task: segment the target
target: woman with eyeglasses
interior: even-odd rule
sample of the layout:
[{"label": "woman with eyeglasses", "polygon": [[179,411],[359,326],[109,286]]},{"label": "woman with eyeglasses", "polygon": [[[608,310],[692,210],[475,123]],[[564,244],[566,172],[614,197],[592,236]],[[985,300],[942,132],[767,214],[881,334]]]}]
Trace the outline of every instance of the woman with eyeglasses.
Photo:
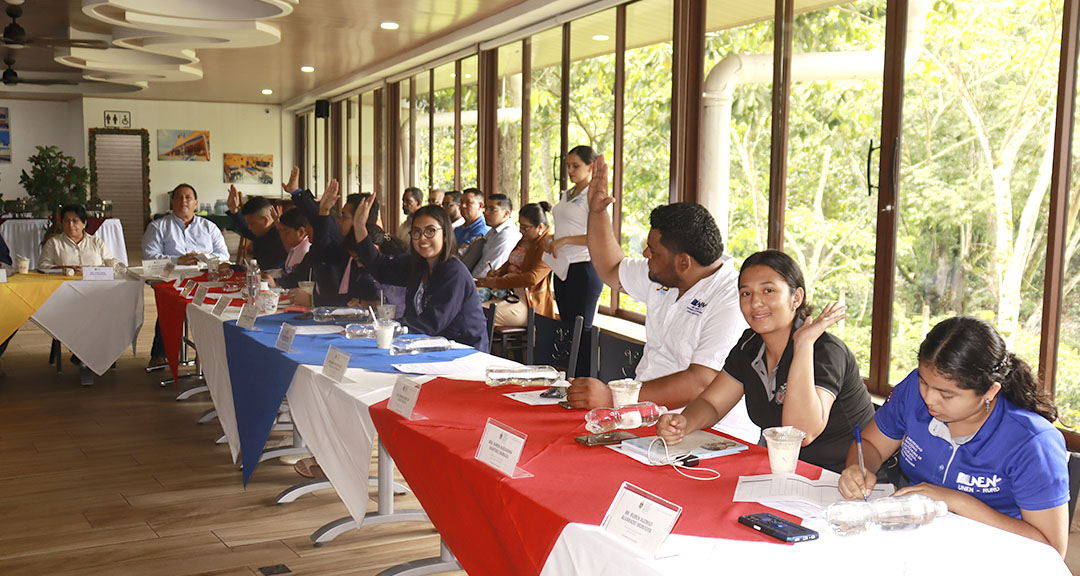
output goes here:
[{"label": "woman with eyeglasses", "polygon": [[374,200],[370,196],[360,201],[355,210],[352,230],[357,243],[356,251],[360,260],[376,280],[382,283],[406,286],[406,308],[403,321],[411,330],[433,336],[442,336],[483,351],[489,350],[485,319],[470,271],[456,256],[457,248],[450,218],[441,206],[423,206],[413,213],[408,254],[394,255],[381,254],[375,247],[365,225]]},{"label": "woman with eyeglasses", "polygon": [[[550,269],[542,260],[544,241],[551,237],[547,214],[552,210],[547,202],[526,204],[519,211],[519,228],[521,237],[504,264],[484,277],[476,279],[477,287],[512,291],[512,298],[509,294],[504,302],[499,302],[496,308],[495,324],[499,326],[526,326],[528,309],[533,308],[536,313],[550,317],[554,316],[554,302],[551,289]],[[493,304],[490,300],[485,307]]]}]

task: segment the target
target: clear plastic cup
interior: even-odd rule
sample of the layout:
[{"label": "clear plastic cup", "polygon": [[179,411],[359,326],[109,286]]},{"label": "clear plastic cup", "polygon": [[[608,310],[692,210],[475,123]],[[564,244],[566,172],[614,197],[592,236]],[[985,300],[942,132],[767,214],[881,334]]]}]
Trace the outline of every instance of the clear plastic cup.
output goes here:
[{"label": "clear plastic cup", "polygon": [[402,326],[397,322],[391,319],[377,319],[374,324],[374,329],[377,349],[389,349],[394,338],[402,334]]},{"label": "clear plastic cup", "polygon": [[375,309],[376,319],[392,319],[396,318],[397,306],[393,304],[380,304]]},{"label": "clear plastic cup", "polygon": [[29,274],[30,259],[22,256],[16,256],[15,261],[17,269],[17,274]]},{"label": "clear plastic cup", "polygon": [[299,281],[297,287],[312,296],[315,288],[315,281]]},{"label": "clear plastic cup", "polygon": [[771,471],[774,474],[789,474],[795,472],[802,441],[806,437],[804,432],[792,426],[782,426],[765,429],[762,433],[766,440]]},{"label": "clear plastic cup", "polygon": [[607,384],[612,394],[613,403],[615,408],[637,403],[642,383],[633,379],[628,378],[626,379],[613,380]]}]

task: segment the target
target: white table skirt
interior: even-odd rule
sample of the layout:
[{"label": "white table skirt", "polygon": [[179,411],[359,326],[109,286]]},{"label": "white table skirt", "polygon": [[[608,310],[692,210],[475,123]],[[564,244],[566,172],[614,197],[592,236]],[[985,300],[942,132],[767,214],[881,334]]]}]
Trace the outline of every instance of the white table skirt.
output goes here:
[{"label": "white table skirt", "polygon": [[858,572],[879,575],[913,576],[928,574],[1030,574],[1067,576],[1071,573],[1056,551],[1050,546],[952,514],[917,529],[887,532],[874,528],[860,535],[843,537],[834,535],[823,520],[804,522],[807,526],[820,532],[820,539],[791,545],[672,535],[660,549],[660,559],[649,558],[596,526],[572,523],[562,531],[546,561],[541,576],[678,576],[715,573],[721,565],[725,574],[778,574],[830,576]]},{"label": "white table skirt", "polygon": [[[0,224],[0,233],[8,247],[13,259],[17,254],[30,258],[30,270],[37,269],[42,247],[45,232],[49,226],[49,219],[10,219]],[[110,218],[103,221],[94,236],[101,238],[114,258],[128,265],[126,244],[120,219]]]},{"label": "white table skirt", "polygon": [[0,233],[9,249],[13,262],[16,256],[23,256],[30,259],[30,270],[36,270],[41,251],[44,235],[49,226],[49,219],[13,219],[4,221],[0,226]]},{"label": "white table skirt", "polygon": [[143,322],[144,310],[143,283],[130,280],[95,281],[74,280],[62,283],[30,319],[64,345],[97,375],[103,375],[128,347],[133,347]]},{"label": "white table skirt", "polygon": [[117,218],[110,218],[103,221],[101,225],[93,235],[96,237],[101,238],[113,257],[127,266],[128,260],[126,244],[121,221]]},{"label": "white table skirt", "polygon": [[189,303],[186,312],[191,336],[195,344],[203,372],[204,379],[217,412],[218,419],[228,443],[234,464],[237,462],[240,446],[224,337],[223,324],[224,320],[234,320],[238,318],[240,307],[228,307],[219,318],[210,313],[214,305],[205,305],[197,306]]}]

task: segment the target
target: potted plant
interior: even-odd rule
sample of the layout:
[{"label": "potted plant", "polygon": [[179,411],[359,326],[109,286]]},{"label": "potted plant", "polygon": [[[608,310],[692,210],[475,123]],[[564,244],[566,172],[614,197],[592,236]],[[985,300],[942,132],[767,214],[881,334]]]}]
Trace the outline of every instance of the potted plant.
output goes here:
[{"label": "potted plant", "polygon": [[75,158],[63,154],[56,146],[36,146],[37,153],[28,159],[31,165],[31,172],[21,171],[20,183],[26,191],[32,203],[42,215],[51,218],[53,230],[58,229],[58,215],[61,207],[70,204],[85,204],[87,197],[87,188],[89,181],[89,172],[86,168],[75,165]]}]

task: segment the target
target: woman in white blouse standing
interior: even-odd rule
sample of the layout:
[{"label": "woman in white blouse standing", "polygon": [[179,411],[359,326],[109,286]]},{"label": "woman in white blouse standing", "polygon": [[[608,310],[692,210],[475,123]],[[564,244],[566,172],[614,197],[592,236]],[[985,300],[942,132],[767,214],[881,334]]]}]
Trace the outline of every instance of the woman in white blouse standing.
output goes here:
[{"label": "woman in white blouse standing", "polygon": [[[574,318],[579,315],[583,317],[583,335],[591,329],[597,305],[603,286],[591,262],[586,239],[588,212],[587,196],[589,184],[592,178],[592,167],[598,155],[590,146],[576,146],[568,152],[565,161],[568,176],[574,186],[561,193],[559,202],[552,210],[554,221],[554,235],[545,246],[544,262],[555,272],[554,293],[560,316],[567,324],[572,325]],[[570,376],[589,376],[589,346],[582,345],[575,374]]]},{"label": "woman in white blouse standing", "polygon": [[87,213],[82,205],[69,205],[63,207],[60,215],[63,232],[48,239],[43,247],[38,268],[43,271],[60,268],[65,269],[72,269],[78,274],[83,266],[111,266],[116,262],[102,239],[90,235],[85,232]]}]

